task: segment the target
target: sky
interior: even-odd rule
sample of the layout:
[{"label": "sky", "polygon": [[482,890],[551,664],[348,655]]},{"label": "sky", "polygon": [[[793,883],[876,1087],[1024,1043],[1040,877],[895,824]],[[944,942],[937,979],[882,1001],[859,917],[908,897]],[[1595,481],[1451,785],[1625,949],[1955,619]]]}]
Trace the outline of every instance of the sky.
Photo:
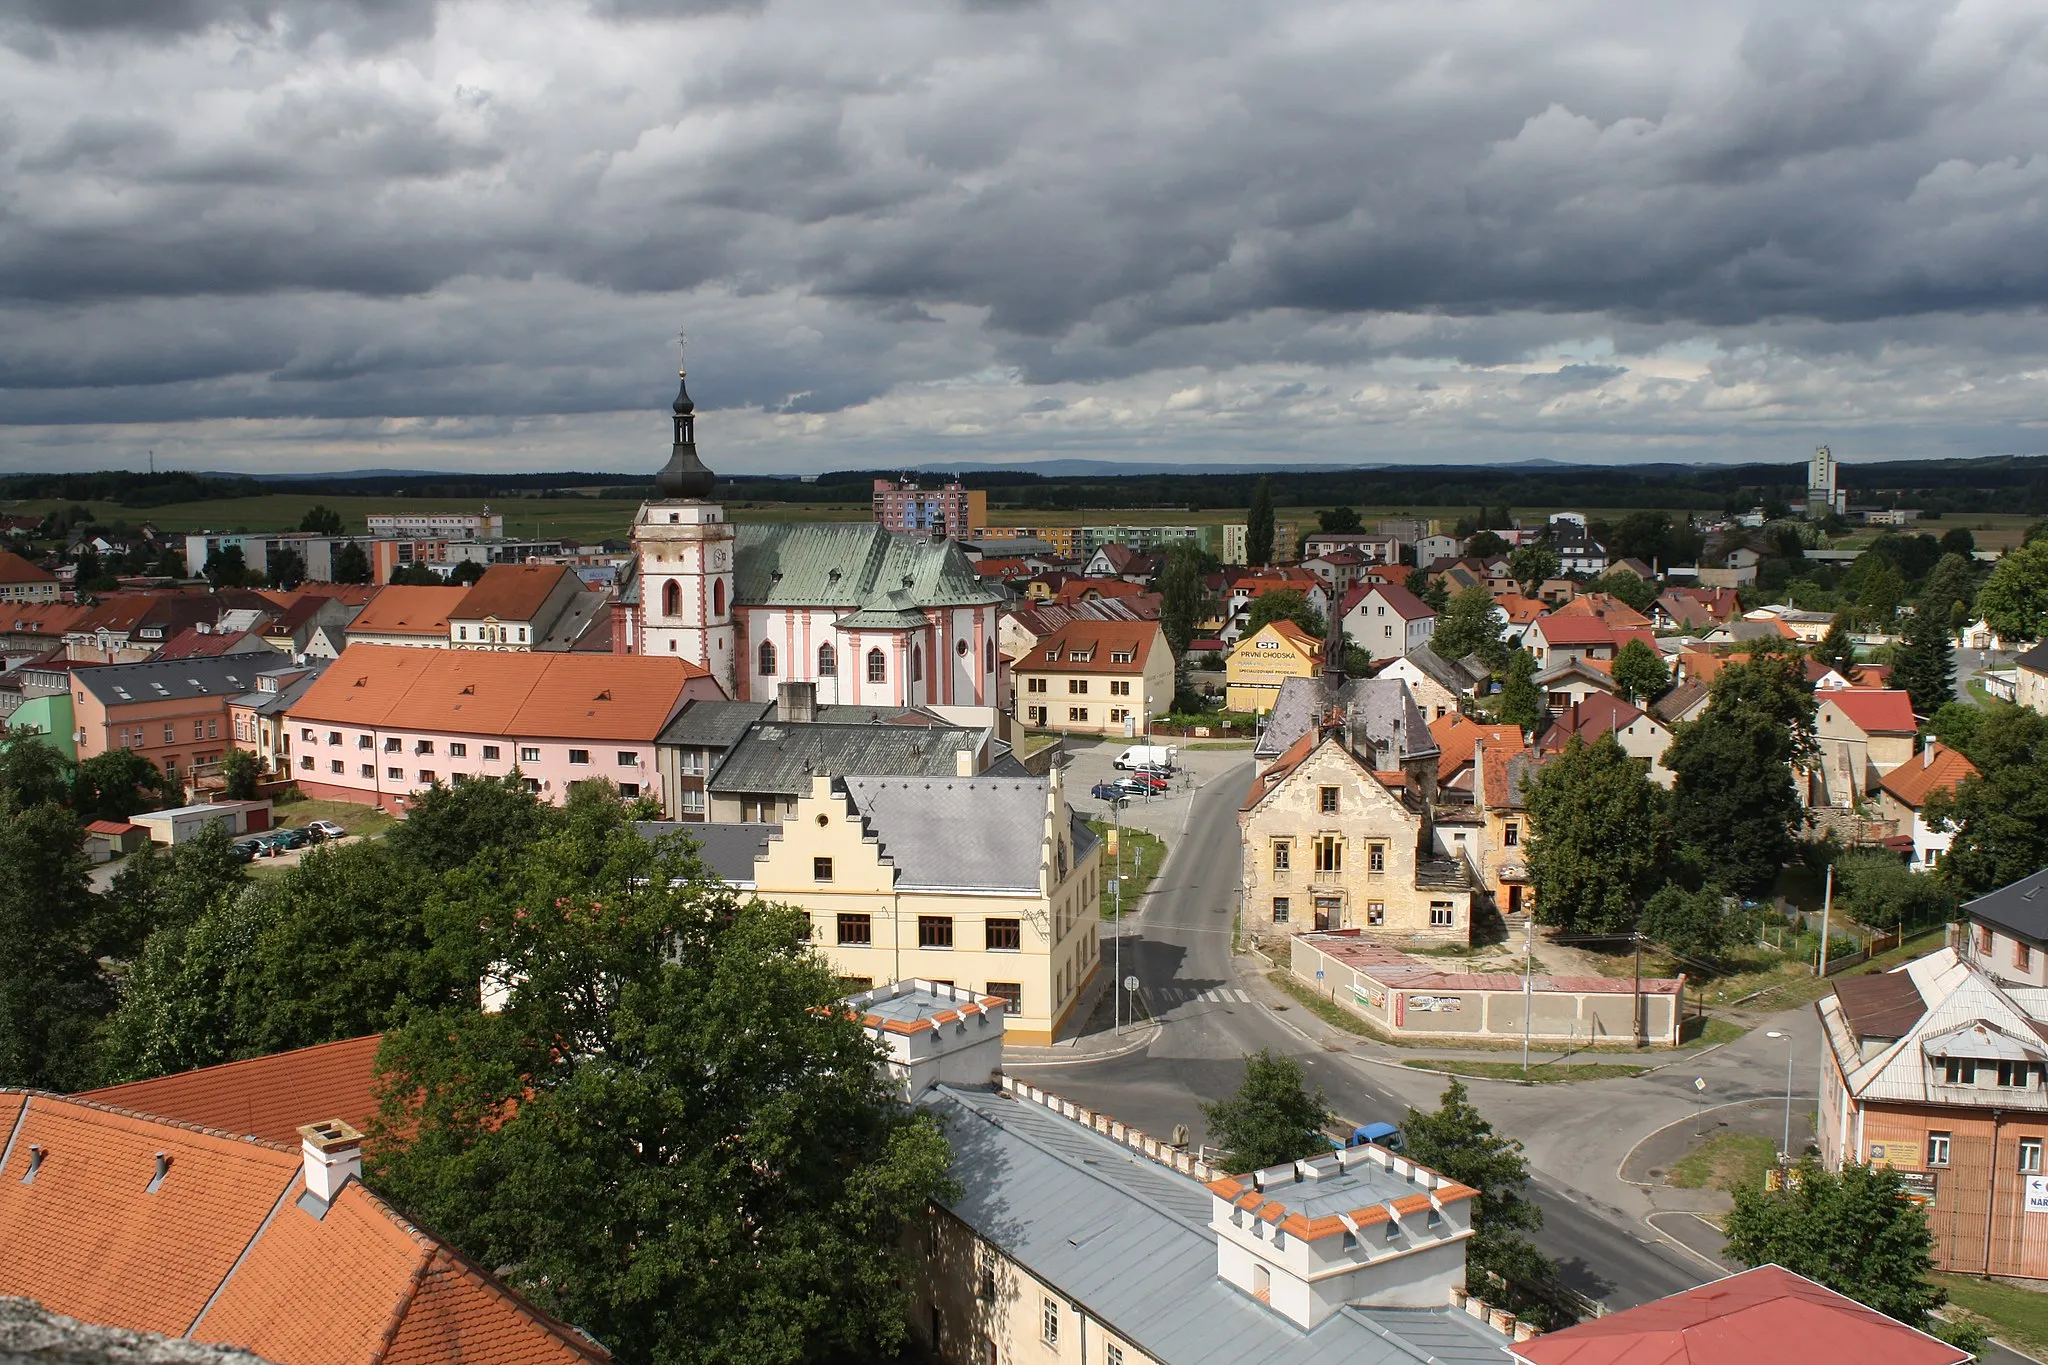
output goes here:
[{"label": "sky", "polygon": [[2048,451],[2042,396],[2048,371],[2048,7],[2035,0],[1725,0],[1694,6],[1599,0],[924,0],[0,0],[0,470],[163,467],[278,472],[374,468],[651,471],[663,462],[682,329],[702,453],[722,473],[1082,459],[1183,464],[1799,459],[1821,442],[1847,460]]}]

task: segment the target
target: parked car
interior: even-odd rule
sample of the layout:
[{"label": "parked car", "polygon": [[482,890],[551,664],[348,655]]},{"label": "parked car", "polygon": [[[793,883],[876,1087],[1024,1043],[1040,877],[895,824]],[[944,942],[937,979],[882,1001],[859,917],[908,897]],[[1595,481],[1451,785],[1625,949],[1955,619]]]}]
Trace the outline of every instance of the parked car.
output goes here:
[{"label": "parked car", "polygon": [[1132,792],[1124,787],[1121,782],[1096,783],[1089,792],[1092,797],[1113,804],[1120,804],[1130,799]]},{"label": "parked car", "polygon": [[287,846],[283,838],[284,830],[274,829],[252,835],[245,841],[256,846],[259,851],[257,856],[274,857],[286,850]]},{"label": "parked car", "polygon": [[1155,793],[1168,790],[1171,785],[1170,779],[1153,771],[1141,769],[1133,772],[1121,781],[1134,785],[1140,793],[1148,791]]},{"label": "parked car", "polygon": [[1142,780],[1130,777],[1117,779],[1114,784],[1124,795],[1126,799],[1145,796],[1153,794],[1157,789]]},{"label": "parked car", "polygon": [[232,847],[233,851],[245,862],[252,861],[263,853],[263,845],[255,838],[246,838],[233,842]]},{"label": "parked car", "polygon": [[274,831],[284,849],[296,849],[306,847],[315,841],[315,837],[302,827],[287,827]]},{"label": "parked car", "polygon": [[335,822],[323,819],[311,822],[304,828],[317,839],[322,840],[338,839],[346,836],[347,830]]},{"label": "parked car", "polygon": [[1405,1146],[1401,1133],[1395,1125],[1383,1122],[1373,1122],[1358,1127],[1344,1140],[1331,1139],[1332,1146],[1349,1148],[1365,1145],[1376,1145],[1394,1152],[1401,1152]]},{"label": "parked car", "polygon": [[1133,745],[1123,750],[1114,761],[1115,768],[1126,770],[1148,765],[1163,768],[1170,771],[1177,765],[1177,746],[1167,745]]},{"label": "parked car", "polygon": [[1132,770],[1133,775],[1148,778],[1157,778],[1170,783],[1177,770],[1170,768],[1151,765],[1144,765]]}]

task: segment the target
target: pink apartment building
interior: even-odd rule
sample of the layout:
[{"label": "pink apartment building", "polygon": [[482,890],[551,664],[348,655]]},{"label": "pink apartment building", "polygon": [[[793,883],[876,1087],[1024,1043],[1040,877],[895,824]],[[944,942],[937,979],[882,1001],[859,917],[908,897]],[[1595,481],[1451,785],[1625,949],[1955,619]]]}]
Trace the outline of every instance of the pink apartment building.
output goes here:
[{"label": "pink apartment building", "polygon": [[660,791],[654,744],[663,727],[687,701],[726,699],[722,690],[703,667],[673,657],[434,650],[378,645],[351,645],[287,712],[294,778],[308,797],[346,800],[402,812],[411,793],[441,781],[518,772],[532,790],[559,804],[575,781],[608,778],[628,797]]}]

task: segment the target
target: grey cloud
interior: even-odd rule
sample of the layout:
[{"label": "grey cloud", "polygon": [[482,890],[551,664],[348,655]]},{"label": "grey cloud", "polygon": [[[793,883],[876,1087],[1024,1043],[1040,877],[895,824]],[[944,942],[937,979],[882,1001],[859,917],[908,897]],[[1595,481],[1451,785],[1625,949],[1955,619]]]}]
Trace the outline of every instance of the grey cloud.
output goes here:
[{"label": "grey cloud", "polygon": [[[193,34],[218,27],[274,33],[298,44],[325,35],[339,36],[353,45],[380,46],[431,31],[437,0],[0,0],[0,31],[86,35],[125,35],[157,40]],[[40,55],[54,55],[55,48],[43,43]]]},{"label": "grey cloud", "polygon": [[1629,368],[1622,366],[1577,363],[1563,366],[1554,371],[1523,375],[1518,382],[1522,387],[1560,392],[1596,388],[1627,373]]}]

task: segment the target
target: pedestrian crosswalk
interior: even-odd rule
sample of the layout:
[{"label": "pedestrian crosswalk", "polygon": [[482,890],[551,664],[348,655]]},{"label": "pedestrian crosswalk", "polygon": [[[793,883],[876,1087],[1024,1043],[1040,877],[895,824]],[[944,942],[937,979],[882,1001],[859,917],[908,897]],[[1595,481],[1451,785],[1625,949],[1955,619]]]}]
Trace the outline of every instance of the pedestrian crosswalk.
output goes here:
[{"label": "pedestrian crosswalk", "polygon": [[1184,1003],[1198,1000],[1214,1003],[1227,1003],[1250,1004],[1250,997],[1241,989],[1222,987],[1201,987],[1174,985],[1148,988],[1148,993],[1157,1001],[1168,1004]]}]

